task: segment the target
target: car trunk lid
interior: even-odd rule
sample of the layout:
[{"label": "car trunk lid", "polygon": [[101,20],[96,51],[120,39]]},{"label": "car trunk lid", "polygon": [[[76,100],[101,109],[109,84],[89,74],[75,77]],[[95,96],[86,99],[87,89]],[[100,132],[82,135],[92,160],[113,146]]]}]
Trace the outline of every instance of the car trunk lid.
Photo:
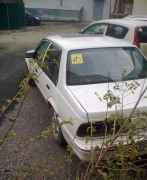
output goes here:
[{"label": "car trunk lid", "polygon": [[[146,81],[142,79],[143,80],[138,80],[137,82],[139,85],[137,89],[133,92],[129,92],[127,91],[127,87],[124,87],[125,82],[121,82],[120,84],[123,88],[123,96],[122,94],[122,90],[117,90],[113,87],[115,87],[115,83],[111,83],[107,84],[107,83],[88,85],[76,86],[69,86],[69,88],[72,93],[77,100],[81,105],[83,107],[84,107],[88,114],[90,120],[95,121],[101,121],[105,119],[106,117],[107,107],[107,103],[103,98],[109,89],[116,97],[120,97],[120,104],[117,104],[117,111],[122,111],[122,107],[123,105],[123,110],[126,115],[128,115],[132,110],[132,109],[135,105],[141,93],[147,85]],[[146,91],[140,102],[138,106],[139,109],[143,111],[146,110],[147,104],[147,99],[145,99],[145,96],[147,96],[147,92]],[[108,109],[108,113],[111,114],[115,112],[116,112],[116,106],[112,106],[112,107]],[[133,81],[129,81],[129,84],[133,83]]]}]

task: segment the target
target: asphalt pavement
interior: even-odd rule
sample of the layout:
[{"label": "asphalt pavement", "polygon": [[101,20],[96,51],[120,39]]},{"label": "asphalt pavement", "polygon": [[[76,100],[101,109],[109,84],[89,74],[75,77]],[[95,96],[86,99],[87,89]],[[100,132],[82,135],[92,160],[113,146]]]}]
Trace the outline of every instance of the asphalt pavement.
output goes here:
[{"label": "asphalt pavement", "polygon": [[7,99],[11,99],[16,93],[18,91],[19,83],[23,78],[26,71],[26,66],[24,62],[24,54],[23,50],[21,50],[19,51],[14,53],[10,52],[4,53],[5,54],[0,54],[0,104],[3,104]]},{"label": "asphalt pavement", "polygon": [[[67,156],[66,149],[57,145],[51,133],[51,135],[47,137],[44,137],[47,128],[50,128],[50,112],[49,108],[40,94],[37,89],[38,88],[33,88],[29,93],[24,103],[20,113],[13,129],[13,136],[15,133],[15,137],[5,142],[0,148],[0,180],[14,180],[18,179],[23,180],[75,180],[76,173],[76,169],[80,163],[78,159],[74,156],[73,161]],[[16,93],[19,87],[19,83],[22,79],[26,71],[26,66],[24,60],[25,51],[29,49],[34,49],[41,39],[49,34],[63,33],[70,32],[78,32],[82,26],[81,24],[65,23],[51,23],[38,27],[28,27],[30,28],[14,31],[4,31],[0,32],[0,105],[4,104],[6,100],[12,98]],[[7,131],[10,127],[12,123],[11,119],[16,116],[19,109],[20,104],[18,103],[1,119],[0,126],[0,140],[3,138]],[[35,138],[40,136],[44,138]]]},{"label": "asphalt pavement", "polygon": [[84,25],[79,23],[55,23],[51,23],[43,24],[43,25],[36,27],[29,27],[22,29],[18,30],[6,31],[0,31],[0,105],[6,101],[8,99],[13,97],[16,93],[18,89],[18,86],[19,82],[23,77],[26,70],[26,65],[25,67],[24,59],[25,51],[36,47],[40,40],[50,34],[69,33],[79,32],[79,31],[85,24]]}]

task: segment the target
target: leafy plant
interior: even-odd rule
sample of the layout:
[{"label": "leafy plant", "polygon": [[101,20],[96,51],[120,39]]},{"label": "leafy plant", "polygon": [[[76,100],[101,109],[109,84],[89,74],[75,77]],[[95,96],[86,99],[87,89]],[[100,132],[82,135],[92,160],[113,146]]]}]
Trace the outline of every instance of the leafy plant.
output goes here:
[{"label": "leafy plant", "polygon": [[[147,126],[147,117],[145,112],[139,112],[137,108],[147,89],[147,87],[143,87],[137,101],[135,105],[131,111],[127,116],[125,113],[124,108],[123,99],[126,94],[134,94],[136,90],[141,86],[137,81],[133,81],[129,83],[127,82],[116,83],[113,89],[118,92],[117,95],[114,95],[113,91],[109,89],[109,84],[108,86],[108,90],[102,98],[97,92],[95,93],[97,96],[99,101],[106,103],[107,107],[106,111],[105,128],[103,138],[103,142],[100,147],[95,149],[95,155],[93,161],[90,161],[85,171],[85,173],[80,176],[80,180],[86,180],[97,179],[100,175],[103,180],[116,180],[114,179],[120,180],[129,179],[142,177],[143,171],[142,167],[137,166],[136,162],[140,159],[140,144],[144,145],[144,153],[147,152],[147,146],[146,148],[144,140],[146,136]],[[110,114],[109,110],[115,106],[115,112]],[[93,132],[93,127],[89,125],[88,131],[90,131],[89,128],[91,128],[91,132]],[[121,104],[122,109],[118,110],[117,106],[121,107],[120,106]]]}]

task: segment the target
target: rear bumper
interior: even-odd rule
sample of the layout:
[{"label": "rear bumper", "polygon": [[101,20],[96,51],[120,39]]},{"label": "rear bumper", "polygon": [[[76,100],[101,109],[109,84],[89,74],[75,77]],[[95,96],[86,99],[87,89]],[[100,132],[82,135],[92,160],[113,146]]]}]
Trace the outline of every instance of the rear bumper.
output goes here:
[{"label": "rear bumper", "polygon": [[81,161],[90,161],[91,157],[91,151],[89,151],[85,149],[81,149],[80,147],[77,147],[73,149],[75,153]]},{"label": "rear bumper", "polygon": [[95,155],[95,151],[96,153],[95,149],[98,149],[100,142],[99,140],[95,140],[91,141],[92,140],[87,141],[86,138],[84,140],[76,138],[75,137],[73,145],[73,149],[75,153],[79,158],[80,160],[85,161],[89,161],[93,159]]},{"label": "rear bumper", "polygon": [[[87,144],[85,139],[84,141],[77,139],[75,139],[73,145],[73,149],[75,153],[79,158],[80,160],[85,161],[89,161],[93,159],[93,157],[94,159],[99,150],[101,146],[102,141],[100,140],[98,140],[88,143]],[[136,144],[138,151],[139,158],[140,157],[144,157],[145,154],[146,155],[147,155],[147,140],[145,140],[143,141],[137,142]],[[107,159],[108,157],[113,158],[115,155],[116,149],[116,145],[113,145],[115,146],[111,148],[107,153]],[[147,156],[146,156],[145,157],[147,157]],[[104,158],[105,160],[105,157]]]}]

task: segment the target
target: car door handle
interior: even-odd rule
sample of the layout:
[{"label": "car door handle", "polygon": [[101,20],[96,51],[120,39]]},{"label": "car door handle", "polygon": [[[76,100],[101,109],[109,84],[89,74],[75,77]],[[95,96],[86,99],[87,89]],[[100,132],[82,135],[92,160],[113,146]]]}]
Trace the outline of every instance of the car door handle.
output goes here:
[{"label": "car door handle", "polygon": [[47,83],[46,85],[47,89],[50,89],[49,85]]}]

